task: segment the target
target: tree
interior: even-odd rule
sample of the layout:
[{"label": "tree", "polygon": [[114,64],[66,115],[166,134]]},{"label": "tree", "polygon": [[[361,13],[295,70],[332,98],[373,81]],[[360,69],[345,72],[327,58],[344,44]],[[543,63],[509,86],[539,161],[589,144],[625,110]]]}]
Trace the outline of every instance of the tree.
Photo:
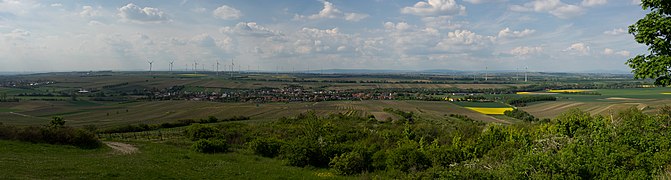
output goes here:
[{"label": "tree", "polygon": [[188,136],[191,140],[195,141],[203,139],[208,139],[213,138],[218,136],[218,129],[215,127],[207,125],[199,124],[194,124],[190,126],[186,129],[187,138]]},{"label": "tree", "polygon": [[50,122],[50,123],[49,127],[58,128],[64,127],[65,121],[63,118],[64,117],[57,116],[53,116],[55,117],[51,117],[53,118]]},{"label": "tree", "polygon": [[629,33],[635,36],[635,40],[639,43],[647,45],[650,55],[639,55],[628,60],[627,63],[633,69],[634,77],[639,79],[650,78],[656,79],[655,82],[656,85],[671,85],[671,10],[671,1],[661,0],[641,0],[641,5],[644,10],[651,10],[644,18],[639,20],[634,24],[629,27]]},{"label": "tree", "polygon": [[360,173],[366,169],[366,161],[364,157],[364,156],[357,152],[351,152],[347,153],[344,153],[339,156],[332,158],[330,164],[332,168],[334,168],[337,173],[343,175],[352,175]]}]

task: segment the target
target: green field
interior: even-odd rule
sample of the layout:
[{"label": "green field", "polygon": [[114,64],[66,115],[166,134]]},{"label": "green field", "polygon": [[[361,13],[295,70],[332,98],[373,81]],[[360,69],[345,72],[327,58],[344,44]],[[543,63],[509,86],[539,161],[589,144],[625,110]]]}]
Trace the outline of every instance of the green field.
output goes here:
[{"label": "green field", "polygon": [[540,118],[552,118],[570,109],[577,108],[594,114],[609,115],[616,113],[621,110],[629,108],[636,108],[651,113],[657,112],[660,107],[667,105],[671,105],[671,95],[662,93],[671,91],[671,88],[635,88],[631,89],[597,89],[592,91],[598,92],[602,95],[559,94],[554,94],[559,100],[551,102],[543,102],[533,103],[525,107],[520,107],[524,110]]},{"label": "green field", "polygon": [[42,179],[48,177],[56,177],[63,179],[160,179],[168,177],[178,179],[313,179],[319,178],[342,179],[326,169],[313,169],[285,166],[280,160],[265,158],[240,152],[235,152],[223,154],[204,154],[191,151],[188,145],[175,142],[158,143],[140,142],[128,142],[137,147],[139,152],[131,154],[122,154],[108,147],[91,150],[85,150],[70,146],[39,144],[12,141],[0,140],[0,168],[4,173],[0,173],[0,179]]},{"label": "green field", "polygon": [[[84,101],[78,102],[52,101],[27,101],[29,102],[5,103],[0,104],[0,108],[14,110],[12,111],[0,111],[0,122],[15,125],[28,125],[43,124],[53,116],[63,116],[71,126],[95,125],[101,127],[109,127],[140,123],[153,124],[165,122],[172,122],[183,119],[205,119],[209,116],[215,116],[219,118],[229,118],[235,116],[246,116],[251,118],[251,122],[271,121],[283,117],[289,117],[310,111],[314,111],[320,114],[346,113],[355,113],[360,116],[375,115],[377,119],[383,121],[390,117],[394,119],[399,118],[382,110],[386,108],[394,108],[406,111],[413,111],[428,119],[439,119],[445,115],[454,114],[464,114],[474,119],[489,122],[505,122],[496,118],[474,112],[449,102],[415,101],[339,101],[292,103],[271,103],[263,104],[241,103],[224,103],[189,101],[166,101],[144,102],[103,104]],[[483,103],[485,104],[498,105],[494,103]]]}]

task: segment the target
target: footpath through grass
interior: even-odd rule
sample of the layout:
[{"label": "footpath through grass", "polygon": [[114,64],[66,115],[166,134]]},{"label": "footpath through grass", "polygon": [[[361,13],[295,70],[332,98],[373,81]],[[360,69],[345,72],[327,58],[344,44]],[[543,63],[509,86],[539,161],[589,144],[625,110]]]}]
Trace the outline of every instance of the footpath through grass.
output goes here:
[{"label": "footpath through grass", "polygon": [[0,169],[4,172],[0,174],[0,179],[38,179],[58,177],[60,179],[106,179],[110,178],[129,179],[163,179],[167,178],[182,179],[313,179],[327,177],[336,178],[328,170],[299,168],[283,165],[282,161],[235,152],[223,154],[204,154],[190,151],[188,144],[148,143],[149,142],[129,143],[137,146],[140,152],[127,155],[122,155],[107,147],[91,150],[85,150],[70,146],[26,143],[14,141],[0,140]]}]

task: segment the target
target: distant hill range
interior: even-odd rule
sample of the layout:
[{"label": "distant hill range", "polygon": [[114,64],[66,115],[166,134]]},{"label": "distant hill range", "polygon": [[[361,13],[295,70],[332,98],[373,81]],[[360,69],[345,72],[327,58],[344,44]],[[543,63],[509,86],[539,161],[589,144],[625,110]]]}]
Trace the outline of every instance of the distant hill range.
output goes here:
[{"label": "distant hill range", "polygon": [[[416,70],[391,70],[369,69],[327,69],[323,70],[313,70],[308,72],[311,73],[315,73],[338,74],[412,74],[416,73],[425,74],[478,74],[487,72],[488,73],[509,73],[522,72],[524,71],[506,70],[500,70],[478,71],[464,71],[460,70],[440,69]],[[537,72],[531,71],[530,73],[557,74],[615,74],[626,75],[633,74],[629,71],[617,70],[596,70],[592,71],[587,71],[565,72]],[[296,71],[302,73],[308,73],[307,71]]]}]

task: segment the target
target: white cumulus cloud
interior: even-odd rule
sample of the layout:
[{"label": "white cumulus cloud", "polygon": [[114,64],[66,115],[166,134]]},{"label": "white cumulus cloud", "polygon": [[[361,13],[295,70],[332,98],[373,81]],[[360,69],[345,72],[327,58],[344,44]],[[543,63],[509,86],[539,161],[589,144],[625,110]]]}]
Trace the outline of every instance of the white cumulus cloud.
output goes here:
[{"label": "white cumulus cloud", "polygon": [[516,47],[510,50],[508,53],[514,56],[520,57],[524,57],[529,56],[535,54],[541,53],[543,50],[543,48],[541,47],[536,47],[522,46],[518,46],[520,47]]},{"label": "white cumulus cloud", "polygon": [[101,15],[100,11],[90,6],[84,6],[83,5],[82,10],[79,14],[81,17],[96,17]]},{"label": "white cumulus cloud", "polygon": [[604,55],[610,55],[608,56],[615,55],[626,57],[629,57],[631,53],[630,52],[625,50],[617,51],[614,50],[609,48],[605,48],[603,52]]},{"label": "white cumulus cloud", "polygon": [[345,13],[338,9],[336,7],[333,3],[327,1],[323,1],[324,6],[322,10],[316,14],[309,15],[307,16],[299,15],[295,15],[294,18],[295,20],[304,19],[316,20],[317,19],[343,19],[347,21],[355,21],[353,22],[359,21],[368,17],[370,16],[367,14],[348,12]]},{"label": "white cumulus cloud", "polygon": [[514,31],[509,28],[505,28],[500,31],[499,30],[498,37],[503,38],[519,38],[528,36],[534,33],[535,31],[536,30],[529,29],[525,29],[521,31]]},{"label": "white cumulus cloud", "polygon": [[425,24],[425,26],[437,29],[447,29],[452,30],[461,28],[464,26],[465,22],[456,22],[452,21],[452,17],[448,16],[438,16],[436,17],[424,17],[421,19]]},{"label": "white cumulus cloud", "polygon": [[612,30],[606,31],[604,31],[604,34],[611,35],[618,35],[623,34],[627,32],[625,29],[621,28],[617,28]]},{"label": "white cumulus cloud", "polygon": [[222,5],[213,11],[212,14],[215,17],[226,20],[232,20],[239,19],[242,15],[241,11],[238,10],[232,7],[226,5]]},{"label": "white cumulus cloud", "polygon": [[578,16],[584,14],[584,10],[582,7],[575,5],[563,3],[561,0],[534,0],[521,5],[516,5],[510,6],[511,11],[524,12],[545,12],[555,16],[559,18],[566,19]]},{"label": "white cumulus cloud", "polygon": [[166,13],[165,13],[159,9],[150,7],[146,7],[142,8],[132,3],[130,3],[118,9],[120,16],[125,20],[136,22],[161,22],[169,20]]},{"label": "white cumulus cloud", "polygon": [[607,0],[583,0],[581,3],[581,5],[586,6],[592,6],[603,5],[607,3],[609,1]]},{"label": "white cumulus cloud", "polygon": [[574,43],[564,50],[566,52],[582,55],[586,55],[589,53],[590,49],[590,47],[584,43]]},{"label": "white cumulus cloud", "polygon": [[227,27],[221,29],[219,30],[223,33],[235,33],[239,35],[251,36],[256,37],[265,37],[278,36],[283,35],[278,31],[276,31],[263,26],[259,25],[255,22],[241,22],[237,24],[233,28]]},{"label": "white cumulus cloud", "polygon": [[358,13],[345,13],[345,20],[350,21],[355,21],[355,22],[359,21],[368,17],[370,15]]},{"label": "white cumulus cloud", "polygon": [[419,16],[424,16],[447,15],[452,15],[456,14],[463,15],[466,13],[466,7],[462,5],[457,4],[456,0],[429,0],[423,1],[418,2],[411,7],[405,7],[401,9],[401,13],[407,14],[411,14]]},{"label": "white cumulus cloud", "polygon": [[474,4],[488,3],[491,2],[503,2],[507,0],[465,0],[463,1],[468,2]]},{"label": "white cumulus cloud", "polygon": [[471,31],[467,30],[456,30],[452,32],[448,32],[447,36],[440,42],[436,45],[439,49],[457,51],[469,51],[478,50],[490,45],[497,39],[492,36],[487,36],[479,35]]}]

